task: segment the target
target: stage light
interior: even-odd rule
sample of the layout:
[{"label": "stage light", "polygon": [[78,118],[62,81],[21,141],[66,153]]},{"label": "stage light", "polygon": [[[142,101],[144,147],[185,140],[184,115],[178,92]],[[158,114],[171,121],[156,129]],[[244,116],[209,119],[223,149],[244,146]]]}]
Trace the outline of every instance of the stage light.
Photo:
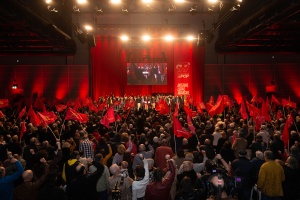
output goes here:
[{"label": "stage light", "polygon": [[87,2],[87,0],[77,0],[77,3],[80,4],[86,4]]},{"label": "stage light", "polygon": [[196,39],[194,36],[190,35],[189,34],[186,38],[187,41],[192,41]]},{"label": "stage light", "polygon": [[186,0],[174,0],[175,3],[182,3]]},{"label": "stage light", "polygon": [[121,2],[121,0],[111,0],[110,2],[113,4],[120,4]]},{"label": "stage light", "polygon": [[96,12],[103,13],[103,11],[101,7],[100,6],[96,6],[95,9]]},{"label": "stage light", "polygon": [[218,0],[208,0],[208,3],[213,4],[214,4],[220,1]]},{"label": "stage light", "polygon": [[172,35],[167,35],[164,37],[164,40],[169,41],[175,40],[174,39]]},{"label": "stage light", "polygon": [[168,9],[168,12],[174,12],[176,9],[176,7],[172,4],[171,3]]},{"label": "stage light", "polygon": [[152,0],[142,0],[143,3],[148,4],[152,3]]},{"label": "stage light", "polygon": [[128,9],[124,7],[122,9],[123,14],[124,13],[128,13]]},{"label": "stage light", "polygon": [[46,0],[44,1],[48,4],[51,4],[52,2],[52,0]]},{"label": "stage light", "polygon": [[142,38],[143,41],[149,41],[151,39],[149,35],[143,35]]},{"label": "stage light", "polygon": [[50,5],[47,6],[48,11],[53,12],[58,12],[58,10],[54,7]]},{"label": "stage light", "polygon": [[128,41],[129,39],[130,38],[126,35],[123,35],[120,37],[122,41]]},{"label": "stage light", "polygon": [[87,30],[85,31],[91,31],[93,29],[92,26],[88,25],[86,25],[83,27]]},{"label": "stage light", "polygon": [[17,84],[16,80],[14,80],[12,85],[12,89],[17,89],[18,88],[18,84]]},{"label": "stage light", "polygon": [[73,11],[76,12],[80,12],[79,6],[78,8],[75,4],[75,6],[73,6]]}]

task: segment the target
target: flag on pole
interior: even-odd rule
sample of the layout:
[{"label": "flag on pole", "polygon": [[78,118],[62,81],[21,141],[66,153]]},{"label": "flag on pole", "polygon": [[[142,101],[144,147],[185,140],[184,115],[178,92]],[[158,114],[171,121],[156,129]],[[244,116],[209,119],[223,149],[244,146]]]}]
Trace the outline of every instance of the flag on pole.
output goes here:
[{"label": "flag on pole", "polygon": [[170,113],[170,110],[168,105],[164,99],[162,97],[156,105],[156,109],[158,112],[158,113],[162,115]]},{"label": "flag on pole", "polygon": [[110,107],[107,111],[106,113],[100,121],[100,125],[101,124],[108,128],[110,127],[109,124],[113,122],[115,122],[114,110],[113,107]]},{"label": "flag on pole", "polygon": [[191,133],[196,134],[196,131],[195,133],[196,128],[194,127],[190,117],[187,115],[187,120],[188,126],[191,131]]},{"label": "flag on pole", "polygon": [[20,140],[21,140],[23,136],[26,131],[26,126],[25,121],[22,121],[21,124],[20,136]]},{"label": "flag on pole", "polygon": [[67,109],[67,106],[62,104],[57,104],[59,105],[55,105],[57,111],[60,112],[65,111],[63,110]]},{"label": "flag on pole", "polygon": [[24,106],[24,107],[19,114],[18,117],[20,119],[25,115],[26,111],[26,106]]},{"label": "flag on pole", "polygon": [[281,139],[282,139],[284,143],[284,147],[286,148],[288,147],[289,137],[289,129],[291,125],[294,121],[293,117],[294,116],[290,115],[285,124],[282,135]]},{"label": "flag on pole", "polygon": [[173,116],[173,121],[174,131],[174,135],[176,135],[178,137],[183,137],[188,139],[188,138],[192,137],[192,134],[188,131],[184,129],[183,128],[178,119],[176,118],[178,117]]},{"label": "flag on pole", "polygon": [[225,107],[224,103],[224,99],[222,96],[217,103],[216,104],[216,105],[211,108],[208,112],[210,116],[214,116],[215,114],[219,114],[223,112]]},{"label": "flag on pole", "polygon": [[277,98],[273,95],[271,97],[271,102],[277,104],[277,105],[281,105],[281,104]]},{"label": "flag on pole", "polygon": [[88,117],[87,114],[85,114],[77,112],[73,109],[69,107],[68,108],[68,109],[66,113],[65,120],[76,120],[80,122],[81,123],[85,123],[88,121]]},{"label": "flag on pole", "polygon": [[7,99],[0,99],[0,108],[8,107],[9,105],[9,100]]},{"label": "flag on pole", "polygon": [[41,125],[41,121],[40,119],[35,112],[32,107],[33,106],[31,106],[28,111],[28,116],[30,117],[30,121],[34,126],[38,126]]},{"label": "flag on pole", "polygon": [[248,118],[248,113],[247,115],[246,107],[243,101],[241,103],[240,111],[242,118],[243,120],[244,118],[244,120]]}]

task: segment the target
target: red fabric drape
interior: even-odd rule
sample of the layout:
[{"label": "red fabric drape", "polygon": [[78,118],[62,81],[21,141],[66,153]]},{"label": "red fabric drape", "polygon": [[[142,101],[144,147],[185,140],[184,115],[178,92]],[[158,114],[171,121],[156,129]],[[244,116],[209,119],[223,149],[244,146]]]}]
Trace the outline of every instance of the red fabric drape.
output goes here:
[{"label": "red fabric drape", "polygon": [[[159,40],[155,40],[145,46],[132,48],[130,45],[126,46],[122,44],[119,38],[115,38],[106,36],[96,36],[96,47],[92,48],[91,50],[92,94],[95,99],[101,96],[108,95],[112,93],[118,96],[121,95],[147,95],[155,93],[174,94],[174,67],[177,62],[190,62],[192,67],[192,82],[193,84],[191,97],[192,96],[196,102],[200,102],[203,98],[204,60],[205,52],[203,47],[199,47],[195,44],[189,43],[185,41],[178,41],[167,43]],[[167,60],[167,85],[145,85],[139,86],[127,85],[126,66],[127,60],[130,55],[130,59],[135,58],[139,59],[148,56],[151,58],[162,58],[163,54]]]}]

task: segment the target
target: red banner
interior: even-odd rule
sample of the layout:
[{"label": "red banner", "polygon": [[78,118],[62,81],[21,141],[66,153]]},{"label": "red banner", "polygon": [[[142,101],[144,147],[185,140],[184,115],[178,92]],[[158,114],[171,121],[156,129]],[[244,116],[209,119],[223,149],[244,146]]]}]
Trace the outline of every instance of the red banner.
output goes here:
[{"label": "red banner", "polygon": [[189,62],[180,62],[175,66],[174,73],[174,90],[175,96],[180,95],[190,95],[192,90],[192,79],[191,66]]}]

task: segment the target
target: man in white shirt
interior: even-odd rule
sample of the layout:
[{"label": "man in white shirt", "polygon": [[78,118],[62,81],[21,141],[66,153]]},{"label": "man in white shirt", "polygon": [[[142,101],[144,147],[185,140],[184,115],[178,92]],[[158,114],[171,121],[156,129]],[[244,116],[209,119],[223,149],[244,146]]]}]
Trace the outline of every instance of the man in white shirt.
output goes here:
[{"label": "man in white shirt", "polygon": [[146,187],[149,182],[149,175],[148,162],[141,153],[140,155],[139,153],[139,157],[142,161],[144,165],[144,166],[137,165],[134,172],[135,176],[135,180],[132,184],[132,200],[140,200],[144,199]]}]

